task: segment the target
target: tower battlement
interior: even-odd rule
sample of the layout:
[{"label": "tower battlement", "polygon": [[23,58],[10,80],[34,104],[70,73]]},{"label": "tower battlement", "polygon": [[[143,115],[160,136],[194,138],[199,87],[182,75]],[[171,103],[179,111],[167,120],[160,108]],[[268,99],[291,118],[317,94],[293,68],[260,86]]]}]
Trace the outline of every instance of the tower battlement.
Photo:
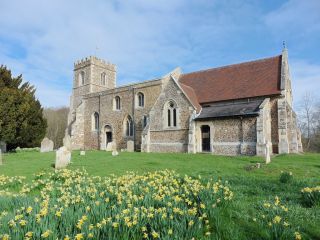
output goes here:
[{"label": "tower battlement", "polygon": [[92,64],[106,68],[111,71],[116,71],[116,65],[102,59],[98,58],[95,56],[90,56],[76,61],[75,63],[74,61],[74,68],[75,70],[81,68],[82,68],[91,64]]}]

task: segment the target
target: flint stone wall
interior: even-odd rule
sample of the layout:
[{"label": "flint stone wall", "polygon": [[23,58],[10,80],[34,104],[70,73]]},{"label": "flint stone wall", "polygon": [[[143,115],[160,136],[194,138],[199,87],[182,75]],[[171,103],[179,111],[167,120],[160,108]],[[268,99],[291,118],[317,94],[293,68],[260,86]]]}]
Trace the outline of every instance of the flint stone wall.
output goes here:
[{"label": "flint stone wall", "polygon": [[213,154],[224,155],[237,155],[241,154],[248,155],[256,155],[256,121],[257,121],[256,117],[248,117],[244,118],[217,119],[209,121],[196,121],[196,138],[197,152],[202,152],[202,144],[201,127],[207,125],[210,127],[210,139],[211,151]]}]

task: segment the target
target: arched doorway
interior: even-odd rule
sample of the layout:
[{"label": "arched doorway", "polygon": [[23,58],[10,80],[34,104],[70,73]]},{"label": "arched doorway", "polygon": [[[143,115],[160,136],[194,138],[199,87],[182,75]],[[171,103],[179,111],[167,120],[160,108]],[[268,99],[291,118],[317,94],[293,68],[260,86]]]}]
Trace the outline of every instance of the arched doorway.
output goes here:
[{"label": "arched doorway", "polygon": [[202,152],[209,152],[211,151],[210,142],[210,127],[208,125],[205,125],[201,126],[201,131],[202,147]]},{"label": "arched doorway", "polygon": [[113,138],[112,140],[112,130],[111,126],[107,125],[104,127],[105,137],[105,143],[107,148],[108,143],[112,142]]}]

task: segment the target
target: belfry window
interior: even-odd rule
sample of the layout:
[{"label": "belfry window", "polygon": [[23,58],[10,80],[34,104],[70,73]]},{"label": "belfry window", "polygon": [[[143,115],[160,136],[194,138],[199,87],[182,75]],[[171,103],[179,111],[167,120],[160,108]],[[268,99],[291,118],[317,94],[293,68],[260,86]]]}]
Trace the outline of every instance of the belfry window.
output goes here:
[{"label": "belfry window", "polygon": [[167,127],[176,127],[177,125],[177,107],[174,101],[169,101],[166,105],[166,109],[167,117],[166,121],[167,123]]},{"label": "belfry window", "polygon": [[85,84],[85,72],[83,71],[81,71],[78,76],[79,86],[81,86]]},{"label": "belfry window", "polygon": [[106,86],[106,81],[107,83],[106,78],[106,73],[103,72],[101,75],[101,85]]},{"label": "belfry window", "polygon": [[133,136],[133,122],[131,116],[128,116],[126,120],[126,136]]}]

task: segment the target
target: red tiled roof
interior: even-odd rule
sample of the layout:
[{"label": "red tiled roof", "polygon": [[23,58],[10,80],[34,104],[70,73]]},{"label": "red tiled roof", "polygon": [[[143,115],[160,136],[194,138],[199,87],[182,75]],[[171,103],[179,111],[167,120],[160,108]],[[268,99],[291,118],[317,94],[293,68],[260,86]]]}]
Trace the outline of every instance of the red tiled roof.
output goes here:
[{"label": "red tiled roof", "polygon": [[205,103],[253,97],[272,95],[281,93],[280,87],[281,71],[281,62],[282,56],[280,55],[274,57],[222,67],[184,74],[180,76],[179,83],[191,87],[195,92],[197,99],[200,104]]}]

